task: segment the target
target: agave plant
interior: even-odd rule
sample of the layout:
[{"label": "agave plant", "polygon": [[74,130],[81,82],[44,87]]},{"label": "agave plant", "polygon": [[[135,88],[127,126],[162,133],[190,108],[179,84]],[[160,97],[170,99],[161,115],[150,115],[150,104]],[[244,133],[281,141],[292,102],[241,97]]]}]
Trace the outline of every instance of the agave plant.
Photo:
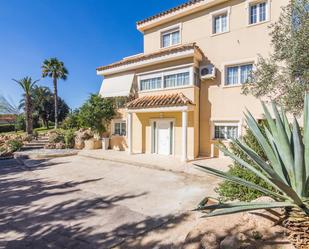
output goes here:
[{"label": "agave plant", "polygon": [[299,123],[295,117],[292,125],[289,122],[287,116],[283,110],[279,110],[273,102],[272,105],[274,119],[265,103],[262,103],[266,120],[264,136],[257,122],[249,111],[245,113],[247,125],[263,149],[267,157],[267,161],[264,160],[241,139],[232,139],[233,143],[237,146],[251,159],[251,163],[246,162],[231,152],[224,146],[220,145],[219,148],[222,152],[262,179],[271,186],[273,187],[273,191],[264,188],[251,182],[208,167],[197,165],[199,168],[211,174],[229,181],[257,190],[274,199],[274,202],[256,203],[229,203],[207,204],[207,199],[203,200],[197,209],[208,213],[206,216],[215,216],[260,209],[282,208],[286,208],[286,216],[283,224],[291,231],[290,238],[295,245],[299,248],[308,248],[309,242],[309,96],[305,95],[304,120],[304,128],[302,133]]}]

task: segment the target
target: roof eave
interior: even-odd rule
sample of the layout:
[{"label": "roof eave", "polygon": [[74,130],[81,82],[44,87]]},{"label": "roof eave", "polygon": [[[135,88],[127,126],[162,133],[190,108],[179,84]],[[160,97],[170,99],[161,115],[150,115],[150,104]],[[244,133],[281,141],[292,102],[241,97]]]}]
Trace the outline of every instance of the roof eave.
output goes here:
[{"label": "roof eave", "polygon": [[176,10],[170,13],[165,14],[161,16],[161,15],[152,19],[141,23],[139,21],[137,24],[137,30],[138,30],[143,33],[144,31],[163,24],[166,23],[176,20],[184,16],[186,16],[214,6],[222,3],[230,0],[211,0],[207,2],[203,1],[199,2],[193,5],[185,7],[181,9]]},{"label": "roof eave", "polygon": [[204,55],[203,54],[201,50],[196,47],[191,48],[193,49],[188,49],[184,51],[179,52],[168,55],[164,55],[149,59],[145,59],[145,60],[134,63],[126,64],[106,69],[102,70],[98,69],[96,71],[98,76],[99,75],[105,76],[107,75],[124,72],[134,70],[145,67],[157,64],[186,58],[193,57],[200,61],[202,60]]}]

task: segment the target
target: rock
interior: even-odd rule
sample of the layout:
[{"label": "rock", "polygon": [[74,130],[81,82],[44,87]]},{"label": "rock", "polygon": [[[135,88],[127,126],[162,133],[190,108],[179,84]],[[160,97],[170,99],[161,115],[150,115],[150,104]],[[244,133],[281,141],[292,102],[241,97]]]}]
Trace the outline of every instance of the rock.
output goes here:
[{"label": "rock", "polygon": [[65,144],[62,142],[58,143],[57,143],[55,147],[57,149],[65,149]]},{"label": "rock", "polygon": [[85,140],[85,145],[84,149],[88,150],[92,150],[101,149],[102,147],[102,142],[103,141],[99,140],[92,138],[93,139]]},{"label": "rock", "polygon": [[220,244],[220,249],[241,249],[250,246],[250,239],[248,239],[246,235],[242,233],[238,233],[235,235],[228,236],[223,239]]},{"label": "rock", "polygon": [[73,148],[81,150],[82,149],[85,147],[85,140],[88,140],[94,137],[93,132],[89,129],[81,129],[75,132],[75,147]]},{"label": "rock", "polygon": [[201,245],[203,249],[218,249],[220,248],[220,244],[219,244],[217,236],[213,233],[209,233],[209,234],[204,235],[201,240]]}]

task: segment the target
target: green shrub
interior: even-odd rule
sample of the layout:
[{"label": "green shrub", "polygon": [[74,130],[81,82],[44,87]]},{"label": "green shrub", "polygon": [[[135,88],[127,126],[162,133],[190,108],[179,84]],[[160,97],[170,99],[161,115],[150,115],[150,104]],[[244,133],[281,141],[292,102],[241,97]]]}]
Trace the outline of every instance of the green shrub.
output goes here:
[{"label": "green shrub", "polygon": [[64,134],[64,140],[66,148],[74,148],[75,142],[75,130],[71,129],[70,130],[66,130]]},{"label": "green shrub", "polygon": [[7,143],[8,147],[11,152],[19,151],[22,148],[23,144],[20,140],[14,139],[13,140],[9,140]]},{"label": "green shrub", "polygon": [[66,130],[71,129],[76,129],[80,128],[78,120],[78,111],[73,111],[75,112],[70,113],[65,119],[62,123],[62,128]]},{"label": "green shrub", "polygon": [[0,133],[3,132],[10,132],[15,131],[15,126],[11,124],[1,124],[0,127]]},{"label": "green shrub", "polygon": [[[224,201],[234,200],[247,201],[251,201],[263,195],[262,193],[256,190],[253,190],[241,185],[229,182],[230,181],[224,181],[223,183],[219,184],[219,186],[216,190],[220,197]],[[230,167],[228,173],[234,176],[236,176],[249,181],[263,187],[267,189],[274,190],[260,178],[237,163],[235,161]],[[247,129],[242,139],[246,142],[248,146],[252,149],[262,158],[267,162],[267,158],[258,142],[250,130]],[[247,155],[242,152],[233,142],[231,142],[229,148],[234,154],[238,156],[242,159],[247,162],[251,162]],[[259,125],[262,127],[263,122]]]}]

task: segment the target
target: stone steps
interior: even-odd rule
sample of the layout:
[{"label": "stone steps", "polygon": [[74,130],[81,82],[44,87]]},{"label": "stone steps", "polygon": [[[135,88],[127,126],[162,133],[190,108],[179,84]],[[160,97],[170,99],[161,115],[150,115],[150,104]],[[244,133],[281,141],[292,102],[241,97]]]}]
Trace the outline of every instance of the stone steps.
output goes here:
[{"label": "stone steps", "polygon": [[33,140],[23,146],[21,150],[24,151],[33,150],[44,149],[44,146],[48,143],[49,139],[48,137],[44,136],[39,136],[38,139]]}]

